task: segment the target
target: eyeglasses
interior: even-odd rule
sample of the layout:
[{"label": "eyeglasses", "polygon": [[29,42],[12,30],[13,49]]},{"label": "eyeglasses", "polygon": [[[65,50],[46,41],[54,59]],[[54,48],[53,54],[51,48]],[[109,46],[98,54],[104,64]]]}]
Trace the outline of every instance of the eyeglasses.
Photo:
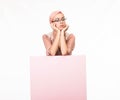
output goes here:
[{"label": "eyeglasses", "polygon": [[64,17],[60,18],[62,19],[57,18],[53,21],[51,22],[56,22],[65,21],[67,19]]}]

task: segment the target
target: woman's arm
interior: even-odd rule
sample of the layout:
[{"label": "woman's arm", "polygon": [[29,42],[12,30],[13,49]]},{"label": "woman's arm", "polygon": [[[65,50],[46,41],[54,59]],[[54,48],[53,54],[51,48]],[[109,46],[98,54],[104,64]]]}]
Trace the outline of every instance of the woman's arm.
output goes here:
[{"label": "woman's arm", "polygon": [[75,46],[75,36],[72,34],[69,35],[67,41],[66,40],[64,35],[62,33],[61,35],[61,40],[60,38],[61,44],[61,49],[62,55],[71,55],[73,50]]},{"label": "woman's arm", "polygon": [[74,50],[75,42],[75,36],[72,34],[69,35],[67,41],[66,40],[65,33],[69,27],[68,24],[61,32],[60,42],[61,44],[61,49],[62,55],[71,55],[73,48]]},{"label": "woman's arm", "polygon": [[59,42],[60,38],[60,32],[58,32],[55,37],[55,39],[54,39],[52,44],[49,50],[51,55],[54,56],[56,53],[58,49]]},{"label": "woman's arm", "polygon": [[51,54],[50,53],[49,50],[52,44],[50,39],[45,33],[42,37],[44,45],[46,49],[46,54],[47,56]]},{"label": "woman's arm", "polygon": [[71,33],[68,37],[67,42],[67,49],[68,55],[71,55],[73,50],[75,46],[75,36],[72,34]]},{"label": "woman's arm", "polygon": [[55,26],[55,24],[51,24],[51,26],[56,33],[55,37],[54,38],[53,43],[47,35],[43,35],[43,40],[46,50],[47,54],[45,55],[49,55],[54,56],[56,53],[58,49],[59,42],[60,38],[60,30],[58,30]]},{"label": "woman's arm", "polygon": [[53,42],[53,44],[50,39],[47,35],[44,34],[42,38],[43,38],[44,45],[46,49],[46,55],[48,56],[49,55],[54,56],[56,53],[58,49],[59,40],[60,36],[60,34],[57,34]]},{"label": "woman's arm", "polygon": [[61,33],[60,42],[61,46],[60,47],[62,55],[67,55],[68,54],[67,50],[67,46],[66,39],[64,31],[62,32]]}]

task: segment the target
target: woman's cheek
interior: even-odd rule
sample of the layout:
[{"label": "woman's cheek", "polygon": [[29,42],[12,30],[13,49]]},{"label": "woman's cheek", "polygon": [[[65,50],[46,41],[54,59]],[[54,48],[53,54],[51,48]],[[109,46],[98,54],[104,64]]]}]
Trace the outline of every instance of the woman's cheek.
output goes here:
[{"label": "woman's cheek", "polygon": [[67,27],[66,26],[66,24],[65,24],[63,28]]},{"label": "woman's cheek", "polygon": [[66,25],[68,24],[64,23],[64,27],[68,26]]},{"label": "woman's cheek", "polygon": [[58,24],[54,25],[58,28],[59,28],[59,25]]}]

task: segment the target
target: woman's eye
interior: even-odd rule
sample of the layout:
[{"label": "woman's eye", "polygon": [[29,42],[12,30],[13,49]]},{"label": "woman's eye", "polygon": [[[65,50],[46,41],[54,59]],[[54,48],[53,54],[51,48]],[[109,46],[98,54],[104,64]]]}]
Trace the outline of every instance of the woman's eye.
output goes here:
[{"label": "woman's eye", "polygon": [[58,20],[60,19],[56,19],[56,22],[60,21]]}]

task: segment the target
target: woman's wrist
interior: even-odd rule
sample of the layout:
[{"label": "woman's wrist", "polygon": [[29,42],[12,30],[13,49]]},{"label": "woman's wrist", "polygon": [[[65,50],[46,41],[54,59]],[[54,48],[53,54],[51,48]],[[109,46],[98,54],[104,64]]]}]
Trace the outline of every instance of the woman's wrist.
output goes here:
[{"label": "woman's wrist", "polygon": [[65,32],[63,31],[61,31],[61,35],[65,35]]}]

